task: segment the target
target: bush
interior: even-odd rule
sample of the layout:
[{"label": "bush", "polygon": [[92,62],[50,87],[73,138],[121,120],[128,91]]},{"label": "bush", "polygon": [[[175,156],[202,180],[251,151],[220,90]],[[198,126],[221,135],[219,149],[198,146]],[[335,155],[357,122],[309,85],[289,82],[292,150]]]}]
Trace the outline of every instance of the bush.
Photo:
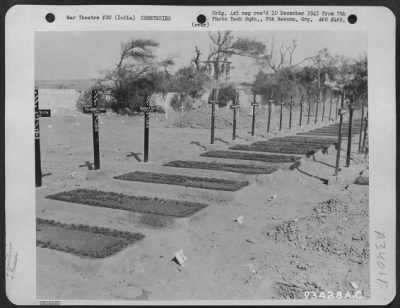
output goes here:
[{"label": "bush", "polygon": [[219,107],[223,107],[227,105],[229,101],[233,102],[235,98],[236,94],[236,88],[234,87],[235,86],[231,84],[221,87],[219,90]]}]

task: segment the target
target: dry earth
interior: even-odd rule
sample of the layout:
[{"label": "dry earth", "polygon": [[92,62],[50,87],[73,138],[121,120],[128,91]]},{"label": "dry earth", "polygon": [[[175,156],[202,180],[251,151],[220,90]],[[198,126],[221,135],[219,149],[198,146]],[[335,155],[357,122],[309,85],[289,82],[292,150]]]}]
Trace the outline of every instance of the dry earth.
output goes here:
[{"label": "dry earth", "polygon": [[[143,157],[143,116],[133,117],[101,115],[100,126],[101,171],[88,171],[88,163],[93,161],[92,144],[91,116],[79,114],[60,115],[40,119],[41,133],[43,187],[37,189],[37,217],[68,223],[82,224],[143,233],[145,238],[113,256],[94,260],[44,248],[37,248],[37,296],[41,299],[124,299],[147,300],[243,299],[304,298],[304,291],[363,291],[364,296],[370,296],[369,281],[368,186],[352,184],[357,176],[368,168],[368,159],[358,153],[358,135],[353,140],[353,158],[350,168],[342,167],[341,182],[326,186],[322,180],[332,178],[336,152],[332,146],[327,154],[317,153],[315,157],[303,158],[298,169],[289,170],[287,165],[271,175],[250,175],[210,170],[183,169],[161,166],[166,162],[177,160],[218,161],[198,155],[209,149],[227,150],[230,145],[265,140],[270,137],[293,135],[299,131],[327,125],[328,121],[298,128],[298,115],[290,132],[287,128],[287,121],[283,132],[277,132],[279,118],[277,111],[273,114],[272,133],[266,134],[266,117],[259,118],[255,137],[249,136],[248,127],[238,126],[238,140],[231,142],[231,127],[216,129],[216,144],[209,145],[209,129],[179,128],[174,124],[181,115],[170,114],[168,121],[161,115],[151,115],[150,148],[150,163],[139,162]],[[46,199],[47,195],[77,188],[92,188],[141,196],[149,196],[205,202],[210,205],[190,218],[163,218],[107,208],[100,208]],[[120,181],[112,177],[137,170],[154,171],[189,175],[228,178],[248,179],[252,184],[236,192],[215,191],[160,184]],[[189,259],[181,266],[170,260],[180,248]],[[222,162],[246,164],[251,162],[226,159]],[[345,160],[346,141],[341,154],[342,166]],[[243,224],[234,221],[238,216],[243,216]],[[244,113],[243,117],[250,123],[251,117]]]}]

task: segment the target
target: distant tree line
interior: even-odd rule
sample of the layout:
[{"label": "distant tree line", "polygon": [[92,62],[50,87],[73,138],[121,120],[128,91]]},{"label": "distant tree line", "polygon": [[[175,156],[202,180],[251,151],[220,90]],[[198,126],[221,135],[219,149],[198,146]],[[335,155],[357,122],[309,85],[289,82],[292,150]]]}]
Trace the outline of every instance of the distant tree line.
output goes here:
[{"label": "distant tree line", "polygon": [[[220,105],[224,106],[235,97],[235,85],[221,80],[221,63],[230,61],[234,55],[251,58],[260,66],[260,70],[251,86],[253,93],[260,95],[264,98],[264,103],[272,94],[276,100],[283,96],[287,99],[292,96],[295,101],[302,99],[310,99],[317,96],[321,99],[331,92],[344,90],[348,95],[357,98],[367,95],[367,60],[366,56],[353,60],[340,56],[331,56],[326,48],[312,56],[306,58],[297,63],[293,63],[293,57],[297,47],[297,42],[293,41],[289,46],[281,45],[278,53],[275,52],[273,40],[268,48],[264,43],[249,38],[235,38],[230,31],[221,32],[210,33],[210,49],[203,62],[201,51],[196,45],[194,49],[195,55],[188,65],[180,68],[172,73],[171,68],[175,63],[173,58],[158,59],[155,53],[160,44],[154,40],[134,39],[122,44],[119,58],[114,68],[104,73],[104,77],[98,80],[95,85],[108,95],[100,97],[99,106],[110,108],[115,112],[121,114],[131,114],[137,112],[143,103],[145,94],[158,93],[162,95],[171,92],[177,93],[171,104],[175,110],[187,110],[192,108],[195,102],[207,91],[216,86],[220,89],[219,93]],[[90,92],[84,92],[78,102],[78,108],[90,104]],[[213,68],[211,75],[209,69],[211,64]],[[267,67],[270,72],[264,72]]]}]

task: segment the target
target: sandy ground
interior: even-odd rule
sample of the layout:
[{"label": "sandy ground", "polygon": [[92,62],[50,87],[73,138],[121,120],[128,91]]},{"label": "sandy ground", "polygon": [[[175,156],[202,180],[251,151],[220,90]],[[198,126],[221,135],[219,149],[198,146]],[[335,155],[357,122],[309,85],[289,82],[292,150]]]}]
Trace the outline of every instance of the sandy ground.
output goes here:
[{"label": "sandy ground", "polygon": [[[354,185],[353,180],[368,168],[368,159],[358,153],[358,136],[353,139],[353,157],[350,168],[344,167],[346,142],[341,153],[342,170],[340,181],[326,186],[321,179],[333,179],[336,151],[332,146],[326,154],[319,153],[312,157],[302,159],[300,167],[292,171],[283,164],[281,170],[269,175],[245,175],[226,172],[162,167],[163,163],[173,160],[219,161],[216,159],[200,157],[201,153],[211,149],[227,149],[230,144],[248,143],[276,136],[293,135],[297,132],[328,125],[328,121],[298,128],[298,114],[291,130],[285,129],[279,133],[279,110],[274,111],[271,133],[266,134],[266,119],[259,117],[255,136],[251,137],[248,132],[250,125],[238,127],[238,138],[234,143],[231,139],[232,130],[228,127],[216,129],[216,143],[210,146],[210,129],[180,128],[174,124],[179,115],[170,114],[167,121],[163,115],[151,115],[150,148],[150,163],[137,161],[143,159],[143,116],[133,117],[109,115],[100,116],[101,171],[89,171],[87,163],[93,162],[91,116],[79,114],[59,115],[40,119],[43,179],[43,187],[37,189],[37,217],[68,223],[78,223],[143,233],[146,238],[111,257],[99,260],[88,259],[49,249],[37,248],[37,296],[41,299],[131,299],[140,300],[251,299],[304,298],[304,291],[329,292],[363,291],[364,296],[369,296],[369,281],[368,186]],[[100,208],[45,199],[48,194],[73,189],[78,187],[140,195],[206,202],[210,205],[190,218],[165,218],[156,220],[152,217],[119,210]],[[175,186],[114,180],[112,176],[137,170],[151,170],[159,172],[226,178],[248,179],[252,184],[236,192],[225,192]],[[170,260],[180,248],[188,258],[182,267]],[[242,225],[234,221],[238,216],[244,216]],[[251,121],[251,117],[244,113],[243,117]],[[232,163],[236,160],[222,160]],[[251,162],[237,161],[242,164]],[[268,201],[275,194],[275,199]]]}]

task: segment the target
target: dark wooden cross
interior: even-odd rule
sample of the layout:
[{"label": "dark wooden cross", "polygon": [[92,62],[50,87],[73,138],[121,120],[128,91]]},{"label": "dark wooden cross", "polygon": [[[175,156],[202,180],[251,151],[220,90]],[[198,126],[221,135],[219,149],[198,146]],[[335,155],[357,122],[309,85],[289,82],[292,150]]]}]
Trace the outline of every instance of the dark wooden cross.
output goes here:
[{"label": "dark wooden cross", "polygon": [[273,96],[273,92],[271,92],[271,96],[268,102],[269,102],[268,115],[267,132],[268,134],[270,130],[271,113],[272,104],[274,101]]},{"label": "dark wooden cross", "polygon": [[333,99],[332,92],[330,96],[330,100],[329,115],[329,121],[331,121],[331,117],[332,107]]},{"label": "dark wooden cross", "polygon": [[361,101],[361,123],[360,127],[359,140],[358,153],[361,153],[362,137],[363,133],[364,119],[364,103],[365,102]]},{"label": "dark wooden cross", "polygon": [[235,98],[233,102],[233,103],[230,108],[233,110],[233,128],[232,139],[235,140],[236,136],[236,117],[237,111],[240,107],[239,98],[239,93],[237,90],[235,93]]},{"label": "dark wooden cross", "polygon": [[319,98],[320,97],[316,96],[316,102],[315,100],[316,105],[315,118],[315,124],[317,123],[318,115],[319,100]]},{"label": "dark wooden cross", "polygon": [[289,121],[289,129],[291,129],[292,121],[292,110],[293,104],[292,95],[290,98],[290,106]]},{"label": "dark wooden cross", "polygon": [[211,138],[210,143],[213,144],[214,144],[214,139],[215,121],[215,104],[217,104],[219,103],[218,98],[218,89],[214,88],[213,88],[210,96],[209,97],[208,104],[211,104],[212,108],[211,117]]},{"label": "dark wooden cross", "polygon": [[38,187],[42,186],[42,176],[41,163],[40,140],[40,133],[39,118],[42,117],[50,117],[51,113],[50,109],[39,109],[39,97],[38,90],[36,87],[34,91],[35,115],[35,122],[34,120],[35,126],[35,183],[36,187]]},{"label": "dark wooden cross", "polygon": [[307,125],[309,125],[310,120],[311,104],[311,97],[312,99],[311,91],[309,91],[308,98],[308,112]]},{"label": "dark wooden cross", "polygon": [[254,94],[253,97],[253,103],[251,104],[252,108],[252,126],[251,135],[254,136],[255,130],[255,108],[259,105],[256,101],[256,94]]},{"label": "dark wooden cross", "polygon": [[149,131],[150,117],[150,113],[155,111],[156,107],[157,106],[151,106],[150,104],[150,100],[151,96],[147,94],[145,94],[144,99],[144,106],[140,106],[140,111],[144,112],[144,162],[148,162],[149,150]]},{"label": "dark wooden cross", "polygon": [[98,114],[100,113],[104,113],[106,112],[106,108],[100,108],[98,105],[98,91],[94,88],[91,93],[92,103],[92,107],[86,106],[83,107],[83,112],[86,113],[91,113],[92,115],[92,125],[93,137],[94,159],[94,169],[96,170],[100,169],[100,162],[99,139],[99,127]]},{"label": "dark wooden cross", "polygon": [[340,118],[339,123],[338,141],[337,148],[336,164],[335,171],[335,176],[337,176],[339,171],[340,157],[341,146],[342,138],[342,133],[343,117],[346,112],[347,112],[345,108],[343,108],[344,102],[344,89],[341,95],[341,108],[338,109],[338,114]]},{"label": "dark wooden cross", "polygon": [[348,106],[349,112],[349,117],[348,132],[348,136],[347,140],[348,142],[347,147],[346,166],[346,167],[350,167],[351,150],[352,138],[352,124],[354,107],[354,95],[351,104],[350,102]]},{"label": "dark wooden cross", "polygon": [[301,96],[300,105],[300,114],[299,125],[301,128],[302,124],[302,120],[303,108],[304,103],[303,99],[303,95]]},{"label": "dark wooden cross", "polygon": [[283,96],[281,96],[280,109],[280,120],[279,129],[281,132],[282,128],[282,123],[283,111],[283,107],[284,103],[283,100]]}]

